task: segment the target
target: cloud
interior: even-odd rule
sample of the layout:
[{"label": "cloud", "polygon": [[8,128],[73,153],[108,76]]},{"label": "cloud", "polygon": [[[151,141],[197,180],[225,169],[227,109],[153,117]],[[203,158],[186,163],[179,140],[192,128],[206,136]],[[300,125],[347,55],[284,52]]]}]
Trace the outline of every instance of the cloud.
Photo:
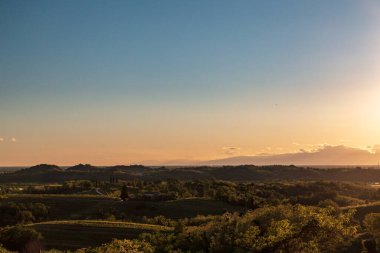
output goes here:
[{"label": "cloud", "polygon": [[380,152],[380,145],[374,145],[372,148],[372,152],[376,154],[379,154]]},{"label": "cloud", "polygon": [[318,144],[307,144],[306,146],[308,147],[307,151],[310,152],[317,152],[322,150],[326,148],[333,147],[335,146],[333,144],[325,143],[320,143]]},{"label": "cloud", "polygon": [[0,143],[4,141],[4,138],[0,137]]},{"label": "cloud", "polygon": [[222,147],[222,150],[223,148],[225,154],[230,155],[237,155],[235,154],[239,153],[240,149],[239,147]]},{"label": "cloud", "polygon": [[14,137],[12,137],[11,140],[11,142],[17,142],[17,139]]}]

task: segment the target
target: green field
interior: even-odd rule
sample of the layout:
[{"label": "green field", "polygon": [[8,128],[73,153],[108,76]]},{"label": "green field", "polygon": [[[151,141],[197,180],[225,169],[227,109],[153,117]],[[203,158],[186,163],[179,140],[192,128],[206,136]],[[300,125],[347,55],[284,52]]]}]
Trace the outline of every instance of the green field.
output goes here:
[{"label": "green field", "polygon": [[365,205],[354,208],[355,210],[356,208],[355,218],[360,221],[362,221],[367,214],[372,213],[380,213],[380,203],[376,202],[376,203]]},{"label": "green field", "polygon": [[238,212],[243,210],[243,207],[233,206],[224,202],[216,200],[205,199],[197,198],[192,198],[190,199],[185,199],[170,201],[155,202],[141,201],[131,201],[122,207],[125,212],[133,216],[143,216],[152,217],[162,215],[169,218],[176,219],[190,217],[194,217],[198,215],[215,215],[222,214],[227,211],[232,212]]},{"label": "green field", "polygon": [[214,215],[221,214],[227,211],[233,212],[238,211],[242,211],[243,207],[233,206],[224,202],[216,200],[197,198],[184,199],[171,201],[131,201],[123,202],[110,198],[99,196],[67,195],[33,195],[24,194],[22,195],[9,195],[1,201],[7,202],[26,203],[42,203],[49,206],[49,220],[85,219],[98,219],[100,211],[118,212],[123,214],[124,219],[131,220],[137,220],[144,216],[151,217],[162,215],[168,218],[174,219],[190,217],[194,217],[198,215]]},{"label": "green field", "polygon": [[[228,181],[187,181],[170,180],[153,182],[129,182],[129,187],[112,186],[109,190],[104,188],[99,192],[99,188],[89,187],[80,188],[81,181],[67,183],[67,191],[51,191],[43,186],[37,191],[21,191],[5,189],[0,197],[1,247],[22,252],[37,252],[41,249],[58,249],[50,252],[72,252],[82,248],[87,248],[86,252],[104,252],[106,248],[115,248],[115,252],[120,252],[120,248],[131,247],[141,248],[141,252],[147,252],[150,246],[154,247],[156,252],[168,252],[172,249],[179,249],[183,252],[223,252],[235,250],[241,252],[272,252],[276,251],[305,252],[311,247],[318,247],[317,252],[371,252],[371,245],[377,244],[380,219],[380,191],[362,184],[311,181],[297,182],[237,183]],[[125,202],[114,196],[122,196],[123,188],[127,188],[130,199]],[[160,198],[145,198],[146,192],[161,192]],[[347,210],[356,210],[354,218]],[[121,241],[111,243],[113,239],[128,239]],[[374,213],[364,221],[365,214]],[[227,211],[231,214],[221,215]],[[175,197],[178,200],[167,200]],[[144,233],[152,234],[143,237]],[[110,195],[102,195],[103,191]],[[156,236],[156,232],[162,233]]]},{"label": "green field", "polygon": [[138,223],[117,221],[91,220],[92,219],[100,219],[97,216],[100,210],[105,210],[116,211],[123,214],[126,220],[141,220],[142,216],[153,217],[161,215],[173,219],[192,217],[199,215],[212,215],[221,214],[227,211],[242,211],[242,208],[230,205],[221,201],[198,198],[185,199],[172,201],[135,201],[121,202],[114,199],[100,196],[66,195],[31,195],[25,194],[21,195],[9,195],[1,201],[8,202],[25,203],[42,203],[49,206],[49,221],[27,225],[34,228],[44,236],[43,244],[48,249],[60,249],[65,250],[97,246],[103,243],[109,242],[114,238],[122,239],[126,238],[130,239],[137,238],[141,233],[159,231],[168,231],[173,228],[162,226]]},{"label": "green field", "polygon": [[42,242],[47,249],[57,249],[66,250],[98,246],[104,243],[110,242],[113,238],[122,239],[126,238],[131,239],[137,238],[140,234],[146,232],[169,231],[173,228],[155,225],[124,222],[92,221],[93,220],[74,220],[70,221],[56,221],[33,224],[29,225],[29,226],[34,228],[43,235],[44,238]]}]

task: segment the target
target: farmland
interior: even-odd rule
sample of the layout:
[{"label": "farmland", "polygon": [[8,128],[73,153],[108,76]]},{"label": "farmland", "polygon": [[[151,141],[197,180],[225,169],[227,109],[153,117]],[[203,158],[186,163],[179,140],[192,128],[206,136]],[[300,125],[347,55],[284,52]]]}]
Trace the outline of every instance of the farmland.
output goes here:
[{"label": "farmland", "polygon": [[[156,173],[149,169],[134,167],[132,172],[140,178],[124,179],[118,170],[99,180],[98,172],[103,169],[94,167],[94,171],[80,171],[82,179],[53,182],[40,181],[28,182],[16,182],[8,181],[0,186],[1,191],[0,200],[0,239],[3,245],[10,250],[34,252],[34,248],[55,252],[103,252],[105,248],[122,247],[140,248],[142,252],[196,252],[205,248],[210,248],[210,252],[231,252],[224,250],[237,248],[244,252],[248,248],[256,248],[257,252],[274,252],[287,247],[295,249],[298,240],[303,240],[309,247],[316,239],[321,252],[355,252],[363,249],[363,243],[376,244],[377,214],[380,210],[380,191],[367,182],[287,179],[234,181],[214,179],[171,179],[145,180],[143,174]],[[41,165],[35,170],[22,170],[20,174],[39,174],[38,178],[47,179],[44,175],[56,171],[63,172],[56,166]],[[17,241],[18,249],[10,238],[16,238],[15,234],[24,234],[18,240],[29,237],[28,241]],[[310,229],[311,223],[317,223],[317,234],[313,229],[309,231],[311,237],[304,238],[303,234]],[[237,168],[235,178],[247,171]],[[234,240],[223,239],[224,233],[229,233]],[[241,236],[248,238],[258,238],[253,245],[251,239],[241,240]],[[272,233],[279,234],[284,233],[283,237],[273,237]],[[336,239],[331,240],[332,236],[324,237],[328,234],[333,234]],[[95,173],[98,179],[83,179],[93,177]],[[262,232],[253,236],[253,230]],[[186,170],[201,170],[200,168],[190,169]],[[218,245],[224,245],[222,251]]]},{"label": "farmland", "polygon": [[101,244],[106,243],[115,238],[118,239],[136,239],[142,233],[171,231],[172,228],[163,226],[147,224],[124,222],[101,221],[97,220],[73,220],[67,221],[57,221],[37,223],[28,225],[41,233],[44,239],[44,245],[46,249],[57,249],[72,250],[80,248],[93,247],[98,246]]}]

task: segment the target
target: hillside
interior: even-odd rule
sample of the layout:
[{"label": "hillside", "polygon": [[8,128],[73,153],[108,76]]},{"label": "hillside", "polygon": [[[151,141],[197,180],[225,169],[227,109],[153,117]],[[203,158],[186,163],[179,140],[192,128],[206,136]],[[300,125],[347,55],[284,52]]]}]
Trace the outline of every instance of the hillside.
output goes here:
[{"label": "hillside", "polygon": [[63,169],[56,165],[44,164],[41,164],[37,165],[27,168],[21,170],[16,172],[17,174],[26,173],[41,173],[58,172],[62,172],[63,170]]},{"label": "hillside", "polygon": [[51,183],[58,182],[63,182],[69,180],[99,180],[108,181],[111,175],[123,180],[131,180],[135,179],[150,180],[179,179],[177,180],[204,179],[218,179],[238,181],[257,180],[319,180],[352,181],[373,182],[380,181],[380,170],[373,168],[363,168],[359,167],[353,168],[318,168],[274,165],[272,166],[256,166],[252,165],[234,166],[226,166],[212,167],[208,166],[190,167],[179,167],[175,168],[163,167],[157,168],[147,167],[139,165],[127,166],[97,167],[89,165],[78,165],[68,169],[64,170],[54,165],[38,165],[15,172],[5,174],[0,177],[0,183],[45,182]]}]

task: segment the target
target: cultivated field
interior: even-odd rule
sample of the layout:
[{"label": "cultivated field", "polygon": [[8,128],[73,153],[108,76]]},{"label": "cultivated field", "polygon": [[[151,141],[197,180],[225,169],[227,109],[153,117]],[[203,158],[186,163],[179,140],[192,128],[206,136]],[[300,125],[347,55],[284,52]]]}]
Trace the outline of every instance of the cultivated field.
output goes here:
[{"label": "cultivated field", "polygon": [[4,202],[31,203],[42,203],[49,206],[49,219],[53,220],[72,219],[95,219],[99,218],[99,212],[109,210],[124,213],[125,219],[134,220],[144,216],[148,217],[163,216],[173,219],[192,217],[199,215],[214,215],[221,214],[227,211],[233,212],[245,210],[244,208],[231,205],[222,201],[199,198],[194,198],[166,201],[146,201],[132,200],[124,203],[117,199],[104,196],[68,195],[43,195],[22,194],[18,195],[7,195],[3,200]]},{"label": "cultivated field", "polygon": [[33,228],[40,232],[44,238],[42,242],[46,249],[57,249],[70,250],[89,247],[94,247],[110,241],[115,238],[120,239],[136,239],[141,233],[158,232],[167,232],[172,230],[172,228],[163,226],[156,225],[124,222],[100,221],[96,220],[71,220],[67,221],[55,221],[32,224],[28,225],[28,226]]}]

